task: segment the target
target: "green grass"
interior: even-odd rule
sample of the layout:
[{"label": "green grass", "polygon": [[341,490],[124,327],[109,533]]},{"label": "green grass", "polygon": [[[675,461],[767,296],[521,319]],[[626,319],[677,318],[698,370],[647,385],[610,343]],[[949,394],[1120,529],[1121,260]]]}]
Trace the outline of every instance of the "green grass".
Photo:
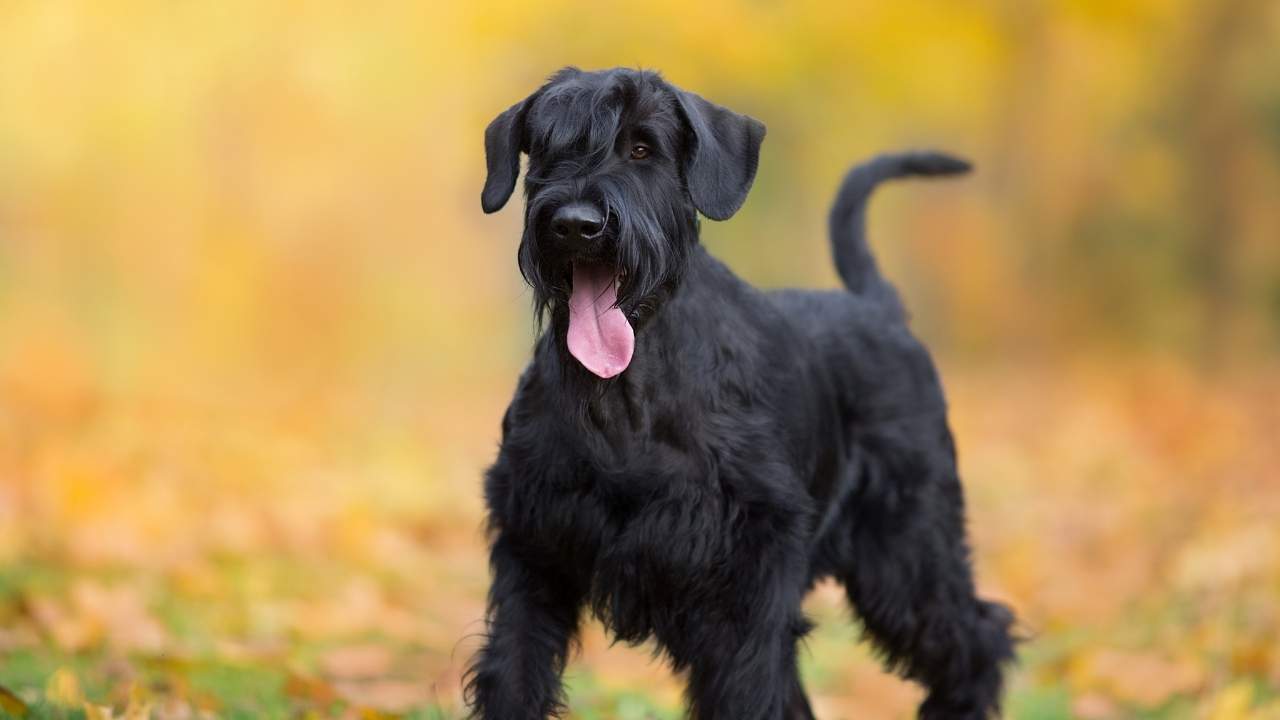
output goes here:
[{"label": "green grass", "polygon": [[[0,572],[0,628],[25,628],[25,640],[0,646],[0,685],[27,704],[27,720],[84,718],[78,701],[64,707],[51,703],[50,679],[58,674],[75,676],[76,697],[123,712],[132,690],[155,703],[171,703],[218,718],[273,718],[306,720],[355,716],[368,719],[457,720],[458,673],[472,649],[461,637],[478,629],[447,626],[437,640],[368,631],[355,635],[275,627],[258,616],[321,596],[344,569],[340,565],[300,567],[279,559],[258,559],[218,563],[216,583],[226,594],[192,594],[155,576],[130,577],[111,570],[70,574],[48,567],[21,564]],[[1228,654],[1197,648],[1205,679],[1195,688],[1171,692],[1149,706],[1136,706],[1107,695],[1107,677],[1102,683],[1079,671],[1099,649],[1132,647],[1140,653],[1178,652],[1180,638],[1193,638],[1197,621],[1245,625],[1253,615],[1243,612],[1204,616],[1182,612],[1176,600],[1162,607],[1135,607],[1111,628],[1059,629],[1040,633],[1022,646],[1006,699],[1006,717],[1015,720],[1071,720],[1084,700],[1103,703],[1115,716],[1140,720],[1187,720],[1206,716],[1230,685],[1259,716],[1280,708],[1280,685],[1264,671],[1239,672]],[[827,698],[825,719],[885,715],[885,720],[909,718],[910,708],[901,696],[876,706],[874,692],[894,693],[893,680],[869,687],[867,678],[881,678],[877,660],[839,598],[811,603],[816,627],[805,641],[801,655],[802,677],[815,698]],[[73,609],[76,584],[89,581],[131,589],[149,598],[145,606],[168,634],[162,653],[125,652],[100,638],[77,651],[59,650],[50,631],[35,620],[35,600],[53,598]],[[571,719],[578,720],[675,720],[683,715],[669,684],[661,693],[633,679],[610,677],[588,657],[573,664],[566,676]],[[352,680],[325,664],[333,652],[362,645],[387,651],[385,666]],[[380,703],[350,692],[351,683],[384,681],[422,688],[423,701]],[[403,596],[424,603],[413,611],[424,617],[457,601],[455,595],[411,588]],[[902,710],[864,712],[865,707],[894,707]],[[0,705],[0,719],[15,717]],[[634,661],[644,663],[642,648]]]}]

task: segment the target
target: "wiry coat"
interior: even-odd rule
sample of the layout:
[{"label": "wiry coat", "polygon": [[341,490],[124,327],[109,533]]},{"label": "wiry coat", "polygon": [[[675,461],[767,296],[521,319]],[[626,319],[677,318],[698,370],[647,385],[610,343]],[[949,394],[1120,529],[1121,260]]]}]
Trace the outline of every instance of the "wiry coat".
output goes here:
[{"label": "wiry coat", "polygon": [[[929,689],[922,718],[986,718],[998,711],[1002,665],[1013,657],[1008,610],[975,597],[965,537],[963,502],[941,388],[928,352],[908,331],[897,295],[877,271],[862,234],[864,202],[877,182],[899,175],[962,172],[964,164],[936,153],[885,156],[849,173],[830,216],[837,265],[849,291],[758,291],[735,276],[697,243],[697,213],[724,220],[740,207],[754,176],[764,126],[667,84],[657,74],[625,70],[585,73],[569,69],[495,120],[485,136],[490,171],[483,198],[486,212],[500,208],[514,189],[520,152],[528,153],[526,224],[518,260],[547,324],[502,423],[502,447],[484,485],[492,537],[492,572],[487,639],[468,675],[468,696],[475,717],[499,720],[546,718],[564,709],[560,677],[585,608],[621,640],[635,644],[651,638],[688,680],[689,714],[698,719],[812,718],[797,671],[796,643],[809,627],[799,608],[804,594],[819,577],[837,577],[889,665]],[[585,256],[616,265],[621,278],[617,301],[635,331],[635,354],[625,372],[607,381],[591,374],[566,351],[569,264]],[[606,208],[607,241],[589,248],[558,246],[546,233],[547,214],[559,204],[585,200]],[[624,149],[639,141],[652,148],[645,163],[628,161]]]}]

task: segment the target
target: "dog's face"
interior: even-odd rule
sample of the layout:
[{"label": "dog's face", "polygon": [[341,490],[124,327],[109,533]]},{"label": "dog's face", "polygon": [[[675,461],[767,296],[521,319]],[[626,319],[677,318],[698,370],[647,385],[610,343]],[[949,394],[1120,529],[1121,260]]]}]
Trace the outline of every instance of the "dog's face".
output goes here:
[{"label": "dog's face", "polygon": [[498,116],[485,130],[488,175],[481,198],[485,213],[501,209],[514,190],[522,152],[527,154],[525,226],[518,254],[520,270],[533,291],[537,315],[550,312],[555,325],[562,326],[569,352],[591,372],[608,379],[627,368],[634,350],[636,326],[658,309],[665,292],[679,283],[690,248],[697,242],[697,212],[716,220],[727,219],[741,206],[752,183],[765,130],[763,124],[669,85],[657,73],[620,69],[588,73],[567,67],[527,98]]}]

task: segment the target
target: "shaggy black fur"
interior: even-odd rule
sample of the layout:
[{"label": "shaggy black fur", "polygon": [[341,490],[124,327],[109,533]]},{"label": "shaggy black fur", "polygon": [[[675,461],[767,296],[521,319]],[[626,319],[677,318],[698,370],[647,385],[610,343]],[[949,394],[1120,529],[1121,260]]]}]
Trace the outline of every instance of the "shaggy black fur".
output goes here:
[{"label": "shaggy black fur", "polygon": [[[620,69],[587,73],[569,68],[493,121],[486,132],[488,175],[482,198],[485,212],[500,210],[514,190],[522,151],[529,156],[526,215],[518,262],[546,325],[505,417],[500,452],[485,481],[492,545],[487,641],[468,671],[466,690],[473,716],[493,720],[542,719],[564,711],[561,677],[584,607],[625,643],[653,640],[687,681],[691,717],[741,720],[813,717],[798,676],[796,645],[809,626],[799,607],[807,590],[821,577],[836,577],[891,668],[926,686],[921,718],[987,718],[998,713],[1003,665],[1013,657],[1009,610],[975,596],[965,534],[963,501],[942,391],[929,353],[907,328],[897,294],[877,271],[863,238],[864,202],[878,182],[898,176],[963,173],[966,163],[931,152],[883,156],[848,173],[829,218],[836,263],[848,291],[759,291],[742,281],[698,244],[698,214],[725,220],[741,207],[755,174],[764,125],[667,84],[655,73]],[[602,381],[565,350],[572,261],[613,262],[620,274],[618,303],[635,329],[635,356],[623,374]],[[570,202],[586,202],[601,211],[605,228],[592,242],[561,242],[547,229],[550,213]]]}]

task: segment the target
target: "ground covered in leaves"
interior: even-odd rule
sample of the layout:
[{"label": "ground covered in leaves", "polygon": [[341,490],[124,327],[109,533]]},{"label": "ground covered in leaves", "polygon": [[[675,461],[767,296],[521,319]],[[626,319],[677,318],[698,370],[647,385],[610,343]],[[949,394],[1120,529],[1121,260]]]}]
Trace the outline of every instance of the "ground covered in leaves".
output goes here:
[{"label": "ground covered in leaves", "polygon": [[[478,498],[479,468],[490,451],[503,398],[496,394],[465,415],[449,409],[365,407],[344,398],[261,394],[239,400],[109,395],[76,384],[74,369],[42,366],[39,375],[9,368],[0,423],[0,717],[57,718],[459,718],[460,674],[477,643],[487,578]],[[1028,638],[1009,693],[1008,715],[1017,719],[1198,718],[1237,720],[1280,717],[1280,490],[1274,429],[1280,421],[1280,378],[1257,374],[1212,384],[1179,367],[1147,363],[1132,371],[1096,367],[949,372],[982,587],[1017,608]],[[920,696],[916,688],[883,674],[844,607],[839,587],[825,585],[812,594],[807,609],[819,622],[804,651],[804,672],[821,718],[908,718]],[[593,624],[568,675],[572,718],[678,718],[680,684],[643,648],[612,647]]]},{"label": "ground covered in leaves", "polygon": [[[487,580],[479,489],[505,403],[532,343],[531,303],[514,261],[522,216],[517,200],[492,217],[480,213],[484,126],[564,64],[658,68],[674,83],[766,122],[770,130],[750,199],[730,223],[703,223],[702,242],[756,286],[838,287],[824,233],[830,194],[853,161],[893,149],[937,146],[973,159],[977,172],[961,182],[902,184],[877,195],[869,218],[875,255],[911,307],[914,328],[936,353],[953,407],[981,590],[1014,606],[1028,638],[1009,686],[1007,716],[1021,720],[1274,720],[1280,717],[1280,228],[1280,3],[1266,0],[1051,0],[1035,2],[645,0],[631,3],[541,2],[36,2],[0,2],[0,718],[459,718],[461,670],[477,646]],[[821,586],[808,601],[817,626],[803,651],[803,670],[821,720],[911,718],[920,691],[881,672],[835,586]],[[679,717],[679,684],[645,648],[612,647],[592,624],[568,673],[571,716],[583,720]]]}]

